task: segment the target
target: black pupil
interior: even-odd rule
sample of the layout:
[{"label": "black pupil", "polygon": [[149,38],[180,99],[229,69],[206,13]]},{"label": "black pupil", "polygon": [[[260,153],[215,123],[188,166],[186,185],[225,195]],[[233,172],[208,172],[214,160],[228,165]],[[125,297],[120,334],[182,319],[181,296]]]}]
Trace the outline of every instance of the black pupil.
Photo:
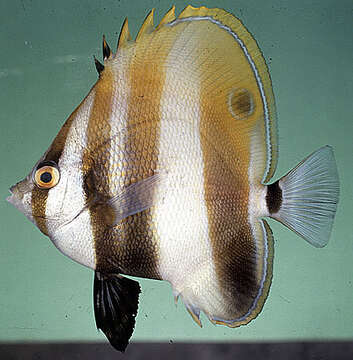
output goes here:
[{"label": "black pupil", "polygon": [[47,172],[45,172],[41,174],[40,179],[43,183],[48,183],[52,180],[52,176],[51,173]]}]

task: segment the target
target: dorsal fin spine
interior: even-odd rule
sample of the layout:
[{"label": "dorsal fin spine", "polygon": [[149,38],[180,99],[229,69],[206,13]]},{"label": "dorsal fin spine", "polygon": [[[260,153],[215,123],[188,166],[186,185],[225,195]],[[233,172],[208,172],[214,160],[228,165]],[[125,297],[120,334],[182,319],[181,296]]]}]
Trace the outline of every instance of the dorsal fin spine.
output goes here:
[{"label": "dorsal fin spine", "polygon": [[175,20],[175,5],[172,6],[172,7],[164,16],[157,27],[156,26],[156,30],[159,30],[162,26]]},{"label": "dorsal fin spine", "polygon": [[128,25],[128,18],[125,18],[119,37],[117,49],[116,55],[118,53],[119,49],[123,48],[128,42],[132,40],[132,37],[131,37]]},{"label": "dorsal fin spine", "polygon": [[95,56],[93,56],[94,58],[95,66],[98,73],[100,75],[101,73],[104,69],[104,65],[101,63],[99,61]]},{"label": "dorsal fin spine", "polygon": [[136,41],[138,41],[146,34],[153,32],[154,28],[154,22],[153,24],[154,17],[154,13],[155,9],[153,8],[147,16],[140,29],[136,38]]},{"label": "dorsal fin spine", "polygon": [[112,54],[111,50],[109,46],[106,41],[105,36],[104,34],[103,36],[102,48],[103,50],[103,59],[105,60],[110,58]]}]

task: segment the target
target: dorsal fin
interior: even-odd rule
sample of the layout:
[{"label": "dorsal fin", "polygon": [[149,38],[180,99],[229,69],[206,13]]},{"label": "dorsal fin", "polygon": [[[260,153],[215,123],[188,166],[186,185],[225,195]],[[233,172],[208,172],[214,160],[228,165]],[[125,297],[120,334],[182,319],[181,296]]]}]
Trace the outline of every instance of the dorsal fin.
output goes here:
[{"label": "dorsal fin", "polygon": [[132,38],[129,31],[128,23],[128,19],[126,17],[119,36],[117,51],[118,54],[118,50],[126,46],[127,42],[132,40]]},{"label": "dorsal fin", "polygon": [[101,63],[99,61],[95,56],[93,56],[94,58],[95,66],[98,73],[100,75],[101,73],[104,69],[104,65]]},{"label": "dorsal fin", "polygon": [[[203,68],[199,71],[210,72],[209,76],[214,79],[213,85],[208,86],[209,93],[216,91],[215,87],[221,77],[225,77],[225,73],[220,72],[218,77],[214,77],[220,70],[212,65],[222,61],[217,57],[210,62],[206,55],[211,56],[209,49],[216,51],[224,51],[223,65],[230,68],[226,77],[227,82],[223,81],[219,85],[223,90],[222,96],[226,96],[226,100],[222,98],[218,105],[234,119],[240,121],[245,118],[256,117],[255,115],[261,115],[258,119],[260,123],[258,130],[261,136],[261,152],[265,154],[261,159],[256,181],[267,183],[274,173],[277,165],[277,140],[275,104],[270,76],[263,56],[255,40],[239,19],[222,9],[202,7],[198,8],[188,5],[176,19],[174,6],[166,13],[157,27],[153,30],[153,17],[154,11],[152,10],[142,25],[137,37],[140,51],[145,45],[151,52],[151,46],[156,47],[155,51],[165,54],[169,51],[172,41],[171,37],[175,36],[174,40],[184,38],[186,42],[191,37],[197,40],[194,49],[190,49],[189,55],[195,54],[195,62],[199,58],[198,49],[208,49],[205,53],[205,61],[210,63],[209,68]],[[118,50],[126,46],[131,38],[126,18],[119,37]],[[240,60],[247,70],[247,74],[250,84],[244,82],[245,78],[239,76],[235,69]],[[144,43],[142,39],[145,35],[158,32],[160,36],[155,37],[159,44],[155,44],[153,40]],[[192,33],[177,34],[187,24],[194,28]],[[255,120],[242,122],[249,125],[243,131],[251,130]],[[167,37],[162,36],[163,31],[169,32]],[[257,105],[254,101],[254,94],[257,94]],[[204,38],[207,32],[212,39]],[[222,106],[227,103],[228,108],[224,110]],[[252,87],[252,93],[247,87]],[[214,32],[209,32],[211,27]]]},{"label": "dorsal fin", "polygon": [[263,56],[255,40],[239,19],[224,10],[216,8],[207,8],[203,6],[198,8],[189,5],[179,15],[176,22],[189,22],[205,19],[218,26],[229,33],[239,45],[247,58],[254,74],[258,82],[258,86],[262,95],[263,101],[267,103],[264,106],[264,119],[261,130],[266,142],[265,157],[265,167],[262,171],[262,182],[266,184],[273,175],[275,171],[277,163],[277,141],[276,118],[275,104],[270,76]]},{"label": "dorsal fin", "polygon": [[171,9],[166,13],[160,22],[156,29],[157,30],[162,27],[162,26],[175,20],[175,5],[173,5]]},{"label": "dorsal fin", "polygon": [[155,9],[153,8],[147,16],[140,29],[136,38],[136,41],[138,41],[146,34],[153,32],[154,28],[154,22],[153,24],[154,17],[154,13]]},{"label": "dorsal fin", "polygon": [[103,51],[103,59],[105,60],[110,58],[112,53],[110,48],[106,41],[105,36],[104,34],[103,37],[102,47]]},{"label": "dorsal fin", "polygon": [[209,16],[210,14],[210,10],[214,10],[213,9],[209,9],[203,6],[202,6],[198,8],[191,6],[193,5],[188,5],[180,14],[178,17],[180,20],[180,18],[184,18],[200,16]]}]

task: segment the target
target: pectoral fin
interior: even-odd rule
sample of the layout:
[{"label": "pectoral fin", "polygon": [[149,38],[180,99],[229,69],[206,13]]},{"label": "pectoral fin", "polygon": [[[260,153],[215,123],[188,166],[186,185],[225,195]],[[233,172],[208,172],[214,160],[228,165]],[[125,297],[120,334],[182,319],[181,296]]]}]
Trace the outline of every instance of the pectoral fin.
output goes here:
[{"label": "pectoral fin", "polygon": [[128,216],[133,215],[154,206],[154,195],[156,187],[166,178],[160,172],[147,178],[132,184],[124,189],[109,200],[106,204],[113,210],[113,214],[110,225],[114,226]]},{"label": "pectoral fin", "polygon": [[115,274],[106,275],[96,271],[94,279],[94,308],[96,324],[97,328],[102,330],[113,347],[119,351],[124,352],[127,346],[134,329],[138,306],[138,300],[140,289],[138,282]]}]

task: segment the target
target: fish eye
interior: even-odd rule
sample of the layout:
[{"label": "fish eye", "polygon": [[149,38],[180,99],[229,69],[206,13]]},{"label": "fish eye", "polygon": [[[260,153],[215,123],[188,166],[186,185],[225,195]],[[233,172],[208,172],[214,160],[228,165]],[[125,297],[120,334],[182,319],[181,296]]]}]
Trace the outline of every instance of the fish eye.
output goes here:
[{"label": "fish eye", "polygon": [[56,164],[53,162],[46,162],[39,164],[35,172],[34,176],[34,180],[36,184],[39,188],[46,189],[50,189],[57,185],[60,179],[60,174]]}]

